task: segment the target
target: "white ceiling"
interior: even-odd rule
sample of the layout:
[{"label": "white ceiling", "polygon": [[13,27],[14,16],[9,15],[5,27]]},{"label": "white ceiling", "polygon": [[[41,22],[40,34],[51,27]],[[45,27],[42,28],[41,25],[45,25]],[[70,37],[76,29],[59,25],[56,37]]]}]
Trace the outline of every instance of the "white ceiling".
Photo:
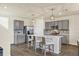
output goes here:
[{"label": "white ceiling", "polygon": [[[51,14],[51,10],[49,9],[54,8],[54,15],[57,16],[67,15],[71,13],[79,13],[79,4],[75,3],[76,4],[72,3],[68,4],[70,3],[62,3],[64,4],[60,3],[9,3],[3,4],[5,3],[2,4],[1,2],[0,7],[0,15],[14,16],[19,16],[24,17],[31,18],[31,15],[34,14],[36,15],[34,16],[50,16]],[[7,8],[2,8],[5,6],[9,7]],[[59,15],[60,12],[62,15]],[[65,10],[66,9],[68,10]]]}]

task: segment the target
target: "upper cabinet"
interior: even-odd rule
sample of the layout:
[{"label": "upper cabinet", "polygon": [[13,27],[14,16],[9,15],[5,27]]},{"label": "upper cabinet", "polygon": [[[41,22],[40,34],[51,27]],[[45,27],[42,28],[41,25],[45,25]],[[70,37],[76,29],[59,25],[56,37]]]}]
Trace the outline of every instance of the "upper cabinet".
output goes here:
[{"label": "upper cabinet", "polygon": [[47,22],[45,24],[45,28],[48,29],[53,29],[57,27],[57,29],[62,30],[68,30],[69,28],[69,20],[59,20],[61,21],[57,21]]},{"label": "upper cabinet", "polygon": [[24,25],[24,21],[19,21],[19,29],[23,29]]},{"label": "upper cabinet", "polygon": [[51,23],[50,21],[50,29],[54,29],[55,23],[53,20]]},{"label": "upper cabinet", "polygon": [[51,29],[51,27],[52,23],[50,22],[45,22],[45,29]]},{"label": "upper cabinet", "polygon": [[16,20],[14,20],[14,29],[23,29],[24,25],[24,21]]},{"label": "upper cabinet", "polygon": [[45,22],[45,27],[46,29],[50,29],[50,22]]},{"label": "upper cabinet", "polygon": [[64,20],[62,21],[63,25],[63,29],[68,30],[69,28],[69,20]]}]

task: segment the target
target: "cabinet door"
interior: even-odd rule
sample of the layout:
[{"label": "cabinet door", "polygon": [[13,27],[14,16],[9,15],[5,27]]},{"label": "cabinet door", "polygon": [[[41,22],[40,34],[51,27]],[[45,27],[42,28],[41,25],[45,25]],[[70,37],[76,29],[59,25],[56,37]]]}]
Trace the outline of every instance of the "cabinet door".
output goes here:
[{"label": "cabinet door", "polygon": [[19,21],[19,29],[23,29],[24,25],[24,21]]},{"label": "cabinet door", "polygon": [[61,40],[62,44],[69,44],[69,36],[68,35],[64,35]]},{"label": "cabinet door", "polygon": [[24,23],[24,21],[16,20],[14,20],[14,29],[23,29]]},{"label": "cabinet door", "polygon": [[69,29],[69,21],[67,20],[63,20],[63,29]]},{"label": "cabinet door", "polygon": [[67,44],[67,39],[65,35],[64,34],[61,40],[62,44]]},{"label": "cabinet door", "polygon": [[52,21],[51,24],[51,26],[54,26],[55,25],[55,21]]},{"label": "cabinet door", "polygon": [[54,26],[58,25],[58,21],[55,21],[54,25],[56,25]]},{"label": "cabinet door", "polygon": [[63,29],[63,26],[62,21],[58,21],[58,27],[59,29]]},{"label": "cabinet door", "polygon": [[14,21],[14,29],[19,29],[19,21],[15,20]]},{"label": "cabinet door", "polygon": [[67,35],[66,38],[67,38],[67,42],[65,43],[69,44],[69,35]]},{"label": "cabinet door", "polygon": [[23,35],[17,35],[17,42],[20,43],[24,43],[25,41],[25,36]]},{"label": "cabinet door", "polygon": [[52,26],[54,26],[54,22],[49,22],[49,29],[53,29]]},{"label": "cabinet door", "polygon": [[53,29],[54,29],[53,26],[55,26],[55,21],[51,21],[53,22],[50,22],[50,28]]},{"label": "cabinet door", "polygon": [[45,22],[45,27],[46,29],[50,29],[49,24],[49,22]]},{"label": "cabinet door", "polygon": [[14,44],[17,44],[17,34],[14,34]]}]

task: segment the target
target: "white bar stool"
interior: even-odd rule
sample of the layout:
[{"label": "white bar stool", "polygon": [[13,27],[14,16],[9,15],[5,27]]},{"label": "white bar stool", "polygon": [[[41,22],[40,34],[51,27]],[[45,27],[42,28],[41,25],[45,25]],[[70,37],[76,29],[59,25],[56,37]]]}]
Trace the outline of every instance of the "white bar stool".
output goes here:
[{"label": "white bar stool", "polygon": [[53,40],[49,37],[43,37],[42,40],[42,46],[41,44],[42,48],[42,52],[44,53],[45,56],[48,51],[50,52],[53,52],[54,51],[54,47]]}]

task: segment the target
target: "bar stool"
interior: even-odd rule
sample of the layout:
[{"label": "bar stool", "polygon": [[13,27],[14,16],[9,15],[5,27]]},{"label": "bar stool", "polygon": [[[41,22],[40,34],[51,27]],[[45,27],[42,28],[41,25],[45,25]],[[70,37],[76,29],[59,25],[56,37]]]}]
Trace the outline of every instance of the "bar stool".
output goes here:
[{"label": "bar stool", "polygon": [[53,40],[49,37],[45,37],[47,38],[43,37],[42,40],[42,44],[41,42],[42,46],[41,44],[42,49],[41,47],[43,54],[44,52],[45,57],[46,55],[46,54],[49,50],[49,52],[53,52],[54,51],[54,47]]},{"label": "bar stool", "polygon": [[40,44],[42,41],[42,37],[40,36],[34,36],[34,37],[33,45],[35,46],[33,46],[35,53],[37,49],[40,48]]}]

